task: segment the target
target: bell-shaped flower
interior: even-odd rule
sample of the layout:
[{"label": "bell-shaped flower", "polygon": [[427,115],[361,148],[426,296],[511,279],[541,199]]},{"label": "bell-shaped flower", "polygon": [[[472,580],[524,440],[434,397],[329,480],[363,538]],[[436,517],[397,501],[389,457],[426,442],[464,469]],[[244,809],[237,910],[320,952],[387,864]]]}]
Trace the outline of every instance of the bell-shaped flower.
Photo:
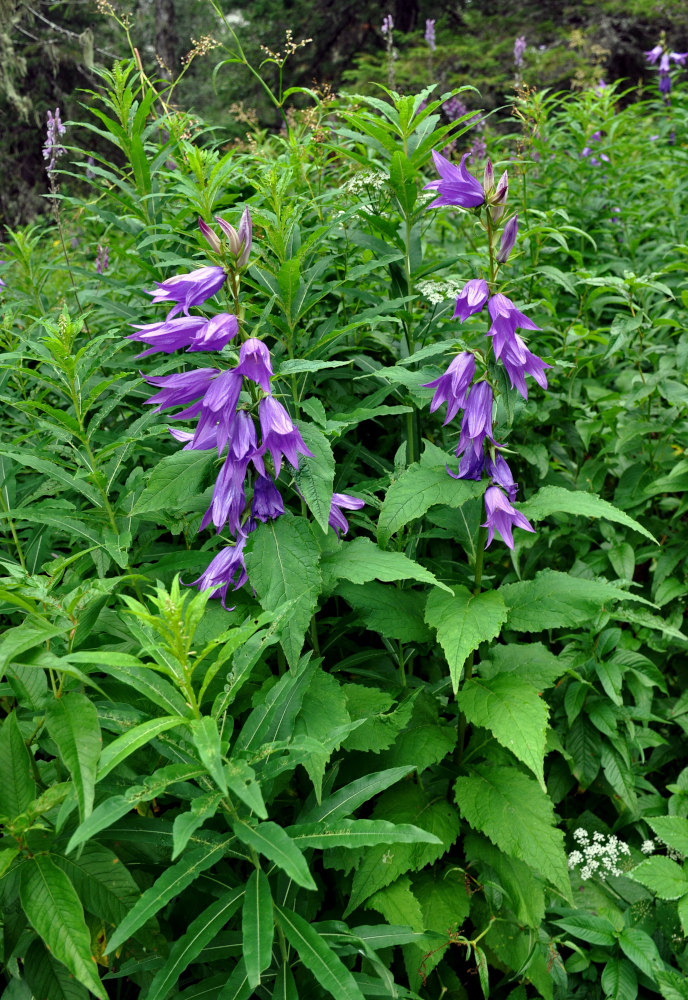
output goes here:
[{"label": "bell-shaped flower", "polygon": [[498,486],[489,486],[485,493],[486,522],[481,526],[488,528],[488,537],[486,548],[491,544],[496,530],[510,549],[514,549],[514,545],[512,531],[515,526],[531,532],[535,530],[523,514],[514,508]]},{"label": "bell-shaped flower", "polygon": [[483,444],[486,437],[494,444],[492,425],[493,393],[491,386],[484,380],[473,385],[468,394],[461,426],[460,437],[456,451],[457,457],[471,449],[477,458],[483,455]]},{"label": "bell-shaped flower", "polygon": [[491,297],[488,303],[488,309],[492,320],[492,324],[487,334],[493,338],[493,345],[495,356],[498,360],[507,343],[512,342],[517,328],[536,330],[540,329],[528,317],[518,310],[512,301],[501,293],[497,293]]},{"label": "bell-shaped flower", "polygon": [[241,517],[246,505],[244,486],[247,462],[236,462],[232,456],[228,455],[221,469],[215,484],[211,503],[202,520],[199,531],[203,529],[212,521],[218,534],[226,523],[233,534],[237,534],[240,526]]},{"label": "bell-shaped flower", "polygon": [[215,218],[228,240],[230,253],[236,258],[237,268],[242,269],[247,266],[252,244],[252,220],[249,208],[246,206],[242,214],[238,230],[225,220],[220,217]]},{"label": "bell-shaped flower", "polygon": [[515,483],[509,465],[501,454],[496,452],[494,459],[490,456],[487,457],[485,468],[488,475],[492,481],[492,485],[497,485],[503,488],[506,492],[511,503],[515,500],[518,490],[518,484]]},{"label": "bell-shaped flower", "polygon": [[268,451],[272,455],[276,476],[280,472],[283,455],[294,468],[298,470],[298,453],[311,457],[314,457],[306,446],[298,429],[294,424],[284,406],[272,396],[266,396],[259,401],[259,413],[262,436],[262,444],[263,452]]},{"label": "bell-shaped flower", "polygon": [[482,186],[478,180],[469,173],[465,166],[465,162],[469,154],[464,154],[458,167],[433,149],[432,155],[435,165],[440,175],[440,179],[432,181],[425,185],[423,189],[436,189],[439,196],[427,207],[448,206],[455,206],[467,208],[478,207],[484,203],[485,197]]},{"label": "bell-shaped flower", "polygon": [[148,349],[136,357],[143,357],[156,352],[172,353],[177,350],[188,347],[197,336],[201,334],[208,321],[206,317],[185,315],[155,323],[139,326],[135,333],[128,335],[128,339],[144,342],[151,345]]},{"label": "bell-shaped flower", "polygon": [[221,313],[214,316],[196,333],[187,349],[189,352],[204,351],[221,351],[236,335],[238,331],[238,321],[236,316],[228,313]]},{"label": "bell-shaped flower", "polygon": [[231,585],[233,590],[237,590],[247,582],[248,578],[246,570],[243,551],[248,537],[240,533],[235,545],[224,548],[215,556],[206,569],[193,583],[200,590],[214,590],[212,597],[220,597],[223,607],[227,607],[225,603],[228,589]]},{"label": "bell-shaped flower", "polygon": [[511,387],[517,389],[524,399],[529,398],[525,381],[525,375],[531,375],[543,389],[547,388],[547,379],[544,373],[546,369],[552,367],[530,351],[518,334],[514,334],[512,339],[507,342],[502,353],[501,360],[509,376]]},{"label": "bell-shaped flower", "polygon": [[460,457],[458,472],[456,475],[447,465],[447,471],[452,478],[457,479],[469,479],[477,481],[481,481],[485,463],[485,459],[483,453],[476,454],[472,449],[467,449]]},{"label": "bell-shaped flower", "polygon": [[661,44],[657,44],[653,49],[644,52],[646,60],[650,65],[654,65],[663,53],[663,47]]},{"label": "bell-shaped flower", "polygon": [[430,412],[437,410],[442,403],[447,402],[447,414],[444,424],[450,422],[459,410],[465,406],[467,391],[475,373],[475,362],[474,355],[470,352],[462,352],[453,359],[445,373],[429,383],[423,385],[424,387],[436,389],[430,408]]},{"label": "bell-shaped flower", "polygon": [[518,231],[518,217],[515,213],[506,223],[501,237],[500,246],[497,256],[497,262],[501,264],[506,262],[515,244]]},{"label": "bell-shaped flower", "polygon": [[251,514],[254,518],[265,523],[271,519],[275,519],[285,512],[283,500],[271,476],[257,476],[255,480]]},{"label": "bell-shaped flower", "polygon": [[270,379],[273,374],[269,350],[263,342],[256,338],[250,338],[241,345],[240,352],[240,362],[235,371],[248,378],[261,387],[266,392],[270,393]]},{"label": "bell-shaped flower", "polygon": [[174,276],[162,282],[155,282],[157,289],[146,293],[153,296],[152,303],[169,302],[174,304],[172,309],[168,316],[168,320],[182,310],[187,314],[191,307],[200,305],[217,292],[222,287],[227,275],[221,266],[205,266],[188,273]]},{"label": "bell-shaped flower", "polygon": [[195,432],[189,447],[194,450],[205,450],[207,441],[210,435],[215,435],[215,441],[222,441],[221,451],[229,437],[230,426],[234,418],[243,378],[231,369],[222,372],[212,380],[202,400],[194,403],[185,410],[173,415],[172,419],[182,420],[200,417]]},{"label": "bell-shaped flower", "polygon": [[144,376],[145,380],[153,386],[160,387],[160,391],[149,398],[145,405],[156,405],[154,412],[160,412],[165,409],[178,406],[184,406],[191,402],[204,396],[210,385],[213,378],[219,374],[219,370],[214,368],[203,368],[187,372],[174,374],[166,376]]},{"label": "bell-shaped flower", "polygon": [[221,243],[216,234],[209,225],[207,225],[201,217],[198,217],[198,224],[202,234],[214,252],[219,254],[221,250]]},{"label": "bell-shaped flower", "polygon": [[262,449],[258,449],[256,429],[252,416],[244,409],[238,409],[227,428],[218,426],[217,437],[218,453],[221,454],[228,441],[228,456],[239,462],[246,462],[253,461],[254,466],[260,475],[265,475]]},{"label": "bell-shaped flower", "polygon": [[342,511],[343,509],[350,510],[359,510],[365,505],[363,500],[349,495],[337,493],[333,493],[332,497],[330,510],[328,519],[328,523],[339,537],[347,532],[349,527],[348,522]]},{"label": "bell-shaped flower", "polygon": [[455,311],[452,318],[459,318],[461,322],[465,321],[468,317],[481,311],[489,297],[489,290],[485,279],[471,279],[464,286],[457,299]]}]

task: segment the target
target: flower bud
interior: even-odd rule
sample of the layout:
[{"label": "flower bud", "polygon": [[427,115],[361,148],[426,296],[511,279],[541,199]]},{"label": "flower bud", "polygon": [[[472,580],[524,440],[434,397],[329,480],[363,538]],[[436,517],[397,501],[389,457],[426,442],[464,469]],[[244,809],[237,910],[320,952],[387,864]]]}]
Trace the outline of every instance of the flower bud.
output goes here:
[{"label": "flower bud", "polygon": [[497,262],[501,264],[506,262],[514,246],[518,230],[518,216],[514,214],[507,222],[502,233],[500,248],[497,255]]},{"label": "flower bud", "polygon": [[199,227],[202,234],[214,252],[219,254],[221,247],[220,240],[212,229],[205,223],[203,219],[199,217],[198,220]]},{"label": "flower bud", "polygon": [[494,187],[494,170],[490,159],[488,157],[484,170],[483,183],[483,187],[486,197],[488,197]]},{"label": "flower bud", "polygon": [[508,197],[508,172],[504,171],[493,193],[490,198],[490,204],[492,207],[492,217],[494,221],[498,221],[504,213]]},{"label": "flower bud", "polygon": [[247,206],[242,214],[239,226],[238,235],[242,243],[243,248],[237,263],[239,267],[243,269],[247,266],[252,245],[252,219],[249,208]]},{"label": "flower bud", "polygon": [[220,217],[215,217],[216,221],[228,239],[230,252],[233,256],[238,257],[241,252],[242,246],[241,241],[236,229],[228,222]]}]

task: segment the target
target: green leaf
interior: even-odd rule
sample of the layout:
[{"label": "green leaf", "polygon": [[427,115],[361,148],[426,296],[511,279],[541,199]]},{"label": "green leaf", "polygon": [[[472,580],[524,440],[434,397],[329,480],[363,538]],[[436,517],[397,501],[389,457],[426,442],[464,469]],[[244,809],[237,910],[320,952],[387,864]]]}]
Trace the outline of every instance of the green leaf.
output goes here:
[{"label": "green leaf", "polygon": [[542,570],[533,580],[502,586],[499,591],[508,609],[508,627],[513,630],[535,632],[544,629],[566,626],[577,626],[596,617],[602,607],[609,607],[611,603],[620,600],[644,600],[638,596],[600,579],[593,580],[576,577],[553,570]]},{"label": "green leaf", "polygon": [[471,899],[460,873],[447,870],[443,874],[434,870],[422,874],[413,879],[413,893],[420,904],[423,930],[436,932],[444,938],[444,945],[436,946],[430,955],[425,945],[408,945],[405,949],[406,968],[416,970],[422,968],[425,975],[429,974],[441,960],[449,944],[449,935],[461,927],[469,912]]},{"label": "green leaf", "polygon": [[346,708],[352,720],[362,720],[362,725],[348,735],[342,745],[348,750],[370,751],[377,753],[390,747],[409,722],[412,715],[415,696],[406,697],[399,705],[394,706],[394,699],[392,695],[377,688],[359,684],[346,684],[342,686],[346,696]]},{"label": "green leaf", "polygon": [[255,750],[265,744],[282,739],[287,739],[293,735],[294,721],[300,709],[306,692],[316,669],[316,664],[307,653],[300,661],[295,668],[284,674],[280,679],[268,692],[263,703],[256,706],[244,724],[235,742],[234,750]]},{"label": "green leaf", "polygon": [[648,817],[648,822],[654,832],[664,843],[688,857],[688,819],[678,816],[668,816],[664,817]]},{"label": "green leaf", "polygon": [[335,464],[331,446],[326,436],[313,424],[301,422],[299,428],[306,446],[313,453],[313,457],[299,456],[299,470],[294,472],[294,480],[307,505],[323,532],[327,533],[329,529],[328,522],[332,499]]},{"label": "green leaf", "polygon": [[677,910],[684,936],[688,936],[688,893],[678,901]]},{"label": "green leaf", "polygon": [[162,459],[150,474],[146,488],[137,501],[131,513],[135,516],[184,509],[202,493],[204,483],[216,461],[216,457],[213,451],[181,450]]},{"label": "green leaf", "polygon": [[210,792],[192,799],[190,809],[177,815],[173,823],[173,843],[172,860],[179,856],[185,848],[191,836],[202,826],[205,821],[214,815],[221,800],[222,792]]},{"label": "green leaf", "polygon": [[605,917],[586,912],[584,913],[574,913],[564,918],[555,920],[554,923],[568,933],[575,937],[591,944],[602,945],[608,947],[614,946],[618,937],[616,929],[612,923]]},{"label": "green leaf", "polygon": [[531,870],[523,861],[504,853],[485,837],[474,832],[463,837],[463,842],[467,860],[472,862],[471,874],[475,871],[479,882],[496,883],[506,895],[508,904],[515,914],[519,922],[533,928],[538,928],[544,919],[545,912],[544,881]]},{"label": "green leaf", "polygon": [[221,931],[239,907],[244,893],[244,888],[237,888],[224,894],[207,908],[190,924],[186,933],[173,944],[162,968],[157,971],[148,989],[143,993],[142,1000],[162,1000],[179,981],[183,973],[198,956],[206,945]]},{"label": "green leaf", "polygon": [[656,971],[664,967],[656,945],[652,938],[644,931],[636,927],[625,927],[618,938],[619,944],[626,957],[644,973],[652,979]]},{"label": "green leaf", "polygon": [[189,852],[176,864],[166,869],[162,875],[140,897],[110,937],[107,944],[106,954],[117,950],[165,905],[179,894],[205,871],[222,858],[227,848],[231,842],[231,838]]},{"label": "green leaf", "polygon": [[246,549],[246,566],[252,584],[265,611],[275,611],[288,600],[294,601],[290,614],[281,628],[281,640],[288,663],[293,667],[298,661],[307,628],[316,606],[321,586],[321,577],[319,565],[320,549],[308,520],[286,513],[279,518],[259,525]]},{"label": "green leaf", "polygon": [[671,900],[676,900],[688,893],[688,877],[681,866],[666,856],[653,856],[642,862],[629,872],[626,873],[628,877],[644,885],[662,899]]},{"label": "green leaf", "polygon": [[380,763],[390,765],[406,763],[412,764],[419,774],[425,769],[443,760],[453,749],[457,741],[457,726],[443,724],[444,720],[439,717],[439,700],[416,688],[418,692],[415,697],[411,719],[388,750],[382,751],[379,758]]},{"label": "green leaf", "polygon": [[358,585],[342,581],[337,587],[335,594],[344,598],[369,629],[391,639],[397,639],[403,642],[423,642],[430,641],[432,635],[424,620],[424,596],[415,591],[405,590],[375,582]]},{"label": "green leaf", "polygon": [[98,765],[96,781],[100,781],[129,756],[142,746],[146,745],[159,734],[177,726],[188,724],[188,718],[175,715],[152,719],[138,725],[127,731],[103,748]]},{"label": "green leaf", "polygon": [[318,888],[311,875],[305,857],[282,827],[273,822],[263,822],[253,827],[241,821],[234,821],[232,828],[238,839],[266,857],[285,871],[296,883],[304,888],[312,890]]},{"label": "green leaf", "polygon": [[368,538],[359,537],[350,542],[343,542],[338,550],[324,558],[322,564],[323,571],[335,579],[345,579],[355,584],[363,584],[372,580],[387,582],[410,579],[436,586],[451,594],[451,589],[441,582],[429,571],[400,552],[388,552],[380,548]]},{"label": "green leaf", "polygon": [[15,710],[5,717],[0,727],[0,815],[12,819],[20,815],[36,798],[36,787],[31,768],[31,759],[18,726]]},{"label": "green leaf", "polygon": [[276,373],[283,376],[296,374],[317,372],[321,370],[346,366],[352,362],[348,360],[342,361],[334,361],[294,359],[285,359],[281,361],[276,369]]},{"label": "green leaf", "polygon": [[96,651],[86,654],[102,671],[134,689],[170,715],[190,716],[190,710],[180,693],[167,681],[149,667],[145,667],[140,661],[128,654],[101,654]]},{"label": "green leaf", "polygon": [[474,677],[466,681],[457,696],[458,705],[469,723],[488,729],[502,746],[506,747],[534,773],[545,792],[544,772],[545,736],[548,720],[548,707],[530,683],[510,674],[499,674],[488,680]]},{"label": "green leaf", "polygon": [[64,628],[32,617],[18,626],[5,629],[0,644],[0,677],[4,676],[8,666],[18,657],[29,650],[39,647],[54,637],[65,632]]},{"label": "green leaf", "polygon": [[622,957],[614,956],[608,960],[602,973],[601,980],[602,987],[608,1000],[636,1000],[638,989],[637,977],[631,963]]},{"label": "green leaf", "polygon": [[209,716],[204,716],[199,719],[192,720],[191,731],[194,744],[201,760],[211,776],[224,795],[228,794],[228,787],[226,777],[224,772],[220,740],[217,721]]},{"label": "green leaf", "polygon": [[688,1000],[688,983],[684,974],[665,967],[664,969],[657,969],[654,974],[654,979],[661,992],[663,1000]]},{"label": "green leaf", "polygon": [[301,917],[286,908],[275,906],[280,926],[287,940],[296,951],[304,966],[311,971],[322,987],[337,1000],[365,1000],[351,973],[313,927]]},{"label": "green leaf", "polygon": [[326,822],[331,825],[354,812],[361,804],[390,787],[414,770],[413,764],[388,769],[366,775],[340,788],[321,803],[313,806],[298,817],[301,824]]},{"label": "green leaf", "polygon": [[256,869],[250,876],[246,885],[245,896],[242,912],[242,949],[249,983],[253,989],[260,985],[262,973],[271,966],[274,931],[273,902],[268,880],[262,870]]},{"label": "green leaf", "polygon": [[20,896],[23,909],[29,921],[57,961],[61,962],[77,980],[103,1000],[109,1000],[97,972],[97,966],[91,952],[91,939],[78,895],[65,873],[45,854],[36,854],[21,867]]},{"label": "green leaf", "polygon": [[255,771],[247,762],[241,759],[234,758],[225,765],[224,772],[230,790],[261,818],[267,818],[267,812],[263,798],[260,785],[257,781]]},{"label": "green leaf", "polygon": [[437,504],[443,504],[453,508],[459,508],[469,500],[481,495],[484,489],[482,484],[466,480],[456,480],[449,476],[445,467],[428,467],[415,463],[407,468],[390,486],[385,497],[378,519],[378,540],[381,546],[386,546],[392,536],[404,526],[425,514],[429,508]]},{"label": "green leaf", "polygon": [[[65,966],[55,960],[39,938],[34,940],[25,952],[23,963],[23,975],[33,997],[43,1000],[89,1000],[89,992],[70,972]],[[10,989],[6,989],[2,996],[9,998]]]},{"label": "green leaf", "polygon": [[131,874],[112,851],[98,844],[87,844],[76,859],[55,855],[51,856],[54,863],[63,870],[76,890],[85,909],[96,917],[114,926],[124,919],[128,911],[138,898],[140,891]]},{"label": "green leaf", "polygon": [[571,892],[562,832],[555,828],[552,802],[535,782],[514,768],[477,764],[470,776],[457,778],[455,785],[456,800],[462,815],[473,828],[483,833],[501,850],[518,858],[542,875],[569,900]]},{"label": "green leaf", "polygon": [[335,847],[354,849],[381,844],[404,843],[423,843],[440,844],[439,838],[427,831],[413,825],[391,823],[384,820],[373,820],[341,819],[333,826],[325,825],[321,822],[295,825],[287,828],[287,832],[295,844],[302,848],[316,848],[325,849]]},{"label": "green leaf", "polygon": [[101,750],[102,739],[96,706],[87,696],[77,692],[71,692],[51,702],[46,713],[45,719],[48,732],[57,745],[61,757],[71,776],[75,789],[81,823],[85,821],[91,813],[94,799],[97,765]]},{"label": "green leaf", "polygon": [[299,1000],[298,992],[291,968],[288,962],[284,962],[278,970],[276,976],[272,994],[272,1000]]},{"label": "green leaf", "polygon": [[593,517],[598,517],[624,525],[633,529],[658,544],[654,537],[645,527],[609,502],[601,498],[597,494],[580,491],[572,491],[558,486],[545,486],[527,501],[520,505],[521,512],[531,521],[538,521],[554,513],[563,513]]},{"label": "green leaf", "polygon": [[456,586],[453,597],[433,590],[428,597],[425,616],[426,622],[437,630],[437,637],[444,651],[449,667],[454,693],[458,691],[466,657],[482,643],[497,636],[507,616],[507,610],[501,597],[504,587],[498,591],[490,591],[474,595],[467,588]]},{"label": "green leaf", "polygon": [[248,975],[243,957],[233,969],[232,973],[226,983],[220,990],[214,994],[214,1000],[249,1000],[253,995],[254,991],[248,980]]},{"label": "green leaf", "polygon": [[489,649],[487,657],[482,657],[478,669],[481,676],[487,679],[493,678],[498,675],[511,674],[522,680],[527,681],[539,692],[553,685],[569,667],[563,657],[561,660],[541,643],[525,643],[521,644],[510,642],[506,645],[493,644]]},{"label": "green leaf", "polygon": [[365,902],[365,909],[374,909],[383,915],[388,924],[395,924],[408,927],[417,932],[421,932],[425,929],[420,905],[411,889],[410,877],[399,877],[394,883],[378,891]]}]

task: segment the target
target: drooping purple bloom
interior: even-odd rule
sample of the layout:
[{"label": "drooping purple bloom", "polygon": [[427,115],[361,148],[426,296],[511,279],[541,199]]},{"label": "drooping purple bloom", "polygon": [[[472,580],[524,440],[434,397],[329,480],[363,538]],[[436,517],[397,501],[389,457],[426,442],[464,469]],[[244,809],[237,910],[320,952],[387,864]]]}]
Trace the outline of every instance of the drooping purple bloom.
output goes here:
[{"label": "drooping purple bloom", "polygon": [[523,63],[523,58],[527,45],[525,36],[521,35],[516,38],[514,44],[514,63],[517,68],[521,67]]},{"label": "drooping purple bloom", "polygon": [[483,444],[486,437],[494,444],[492,425],[493,393],[491,386],[484,380],[473,385],[468,394],[461,426],[460,438],[456,451],[457,458],[467,450],[472,450],[476,458],[483,455]]},{"label": "drooping purple bloom", "polygon": [[240,352],[240,362],[235,371],[247,377],[257,384],[266,392],[270,393],[270,379],[273,374],[269,350],[263,342],[256,338],[250,338],[241,345]]},{"label": "drooping purple bloom", "polygon": [[[5,287],[6,287],[6,283],[0,278],[0,288]],[[4,260],[0,260],[0,265],[5,263],[5,261]]]},{"label": "drooping purple bloom", "polygon": [[214,368],[203,368],[192,371],[164,376],[144,376],[145,380],[153,386],[160,387],[160,391],[149,398],[145,405],[155,405],[155,414],[171,407],[184,406],[196,399],[203,397],[210,385],[213,378],[219,374],[219,370]]},{"label": "drooping purple bloom", "polygon": [[424,189],[436,189],[439,196],[427,207],[446,206],[455,206],[467,208],[477,207],[483,204],[485,199],[483,188],[479,181],[469,173],[465,166],[465,162],[469,154],[463,154],[459,167],[453,164],[434,149],[432,154],[435,165],[440,175],[440,179],[432,181],[425,185]]},{"label": "drooping purple bloom", "polygon": [[455,311],[452,318],[459,318],[462,323],[469,317],[481,311],[489,297],[489,290],[485,279],[471,279],[464,286],[457,299]]},{"label": "drooping purple bloom", "polygon": [[282,498],[271,476],[258,476],[255,480],[251,514],[254,518],[265,523],[270,519],[274,519],[283,514],[285,510]]},{"label": "drooping purple bloom", "polygon": [[155,282],[158,290],[146,292],[153,296],[152,303],[169,302],[174,304],[167,318],[170,319],[182,310],[188,315],[188,311],[191,307],[200,305],[217,292],[222,287],[227,275],[221,266],[205,266],[188,273],[176,275],[161,282]]},{"label": "drooping purple bloom", "polygon": [[57,159],[67,151],[61,144],[60,137],[66,133],[66,128],[61,121],[60,110],[56,106],[54,114],[49,110],[47,112],[47,122],[46,137],[43,149],[43,156],[48,162],[46,169],[49,174],[55,169]]},{"label": "drooping purple bloom", "polygon": [[197,437],[194,432],[186,431],[176,428],[168,428],[169,433],[177,441],[184,444],[183,450],[209,450],[214,449],[217,445],[217,435],[216,428],[206,425],[203,430],[202,434]]},{"label": "drooping purple bloom", "polygon": [[185,315],[155,323],[139,326],[136,333],[128,335],[129,339],[140,341],[152,345],[149,349],[137,356],[142,357],[160,351],[167,353],[172,353],[177,350],[189,346],[202,331],[208,322],[205,317]]},{"label": "drooping purple bloom", "polygon": [[546,369],[552,367],[530,351],[518,334],[514,334],[512,339],[507,342],[502,353],[501,360],[509,376],[512,388],[516,388],[526,401],[528,394],[525,379],[526,374],[531,375],[543,389],[547,389],[547,379],[544,373]]},{"label": "drooping purple bloom", "polygon": [[501,453],[497,452],[494,459],[488,456],[486,462],[486,470],[488,475],[491,479],[493,484],[502,487],[506,492],[511,503],[515,500],[518,490],[518,485],[514,480],[508,464]]},{"label": "drooping purple bloom", "polygon": [[446,468],[450,476],[455,479],[469,479],[477,481],[481,480],[485,463],[485,459],[483,453],[477,454],[470,448],[461,455],[459,463],[458,473],[454,474],[448,466]]},{"label": "drooping purple bloom", "polygon": [[425,40],[432,52],[435,51],[436,47],[435,24],[435,19],[426,19],[425,26]]},{"label": "drooping purple bloom", "polygon": [[262,445],[263,451],[269,451],[272,457],[276,474],[279,475],[283,455],[294,468],[298,469],[298,453],[311,457],[314,457],[305,444],[298,429],[294,424],[284,406],[272,396],[267,396],[262,398],[259,404],[259,413],[262,436]]},{"label": "drooping purple bloom", "polygon": [[217,478],[214,488],[211,503],[202,520],[199,531],[203,529],[212,522],[215,526],[218,535],[226,523],[233,535],[239,531],[241,517],[246,505],[244,486],[247,463],[236,461],[228,454]]},{"label": "drooping purple bloom", "polygon": [[194,335],[188,348],[188,352],[207,351],[221,351],[236,335],[238,331],[238,321],[235,315],[227,313],[221,313],[214,316]]},{"label": "drooping purple bloom", "polygon": [[462,352],[454,358],[443,375],[423,386],[436,389],[430,408],[430,412],[437,410],[442,403],[447,402],[447,414],[444,424],[446,425],[466,403],[467,391],[475,373],[475,358],[471,352]]},{"label": "drooping purple bloom", "polygon": [[663,72],[660,68],[659,77],[659,92],[666,96],[671,92],[671,75],[667,72]]},{"label": "drooping purple bloom", "polygon": [[230,252],[236,259],[236,265],[240,270],[247,266],[252,245],[252,219],[250,211],[247,206],[243,211],[237,231],[230,223],[220,217],[215,217],[218,224],[228,239]]},{"label": "drooping purple bloom", "polygon": [[233,590],[237,590],[247,582],[248,578],[245,565],[243,551],[248,536],[240,534],[235,545],[224,548],[215,556],[206,569],[193,583],[201,591],[210,589],[215,590],[211,597],[220,597],[223,607],[227,607],[225,603],[228,589],[231,585]]},{"label": "drooping purple bloom", "polygon": [[518,216],[516,213],[507,221],[501,236],[500,247],[497,256],[497,262],[501,264],[506,262],[515,244],[518,231]]},{"label": "drooping purple bloom", "polygon": [[207,441],[209,433],[215,433],[218,444],[218,452],[220,454],[230,434],[230,427],[235,417],[236,408],[242,384],[242,378],[232,369],[222,372],[213,379],[202,400],[193,404],[186,410],[174,415],[172,419],[188,419],[199,416],[199,420],[191,445],[192,449],[205,450],[205,445],[200,443]]},{"label": "drooping purple bloom", "polygon": [[492,321],[488,336],[492,336],[495,357],[499,359],[506,344],[512,342],[517,328],[536,330],[540,329],[528,317],[521,313],[509,298],[500,293],[496,293],[489,299],[488,308]]},{"label": "drooping purple bloom", "polygon": [[646,60],[650,65],[654,65],[663,53],[663,47],[661,44],[657,44],[654,48],[644,53]]},{"label": "drooping purple bloom", "polygon": [[348,495],[333,492],[328,522],[339,538],[348,531],[348,522],[341,509],[352,510],[360,510],[364,505],[364,500]]},{"label": "drooping purple bloom", "polygon": [[535,530],[522,513],[515,509],[501,490],[496,486],[489,486],[485,493],[486,522],[481,526],[488,528],[488,537],[486,548],[491,544],[496,530],[509,548],[514,549],[512,529],[518,527],[531,532]]}]

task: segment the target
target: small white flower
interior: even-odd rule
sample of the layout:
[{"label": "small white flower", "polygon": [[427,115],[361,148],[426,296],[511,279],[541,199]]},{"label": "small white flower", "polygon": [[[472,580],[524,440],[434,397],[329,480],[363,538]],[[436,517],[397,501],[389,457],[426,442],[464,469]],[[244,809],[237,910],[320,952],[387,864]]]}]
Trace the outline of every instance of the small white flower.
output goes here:
[{"label": "small white flower", "polygon": [[576,841],[581,842],[587,842],[589,839],[587,832],[582,828],[577,828],[574,832],[573,836]]},{"label": "small white flower", "polygon": [[655,845],[653,839],[647,839],[643,841],[640,849],[643,854],[648,855],[652,854],[655,849]]}]

